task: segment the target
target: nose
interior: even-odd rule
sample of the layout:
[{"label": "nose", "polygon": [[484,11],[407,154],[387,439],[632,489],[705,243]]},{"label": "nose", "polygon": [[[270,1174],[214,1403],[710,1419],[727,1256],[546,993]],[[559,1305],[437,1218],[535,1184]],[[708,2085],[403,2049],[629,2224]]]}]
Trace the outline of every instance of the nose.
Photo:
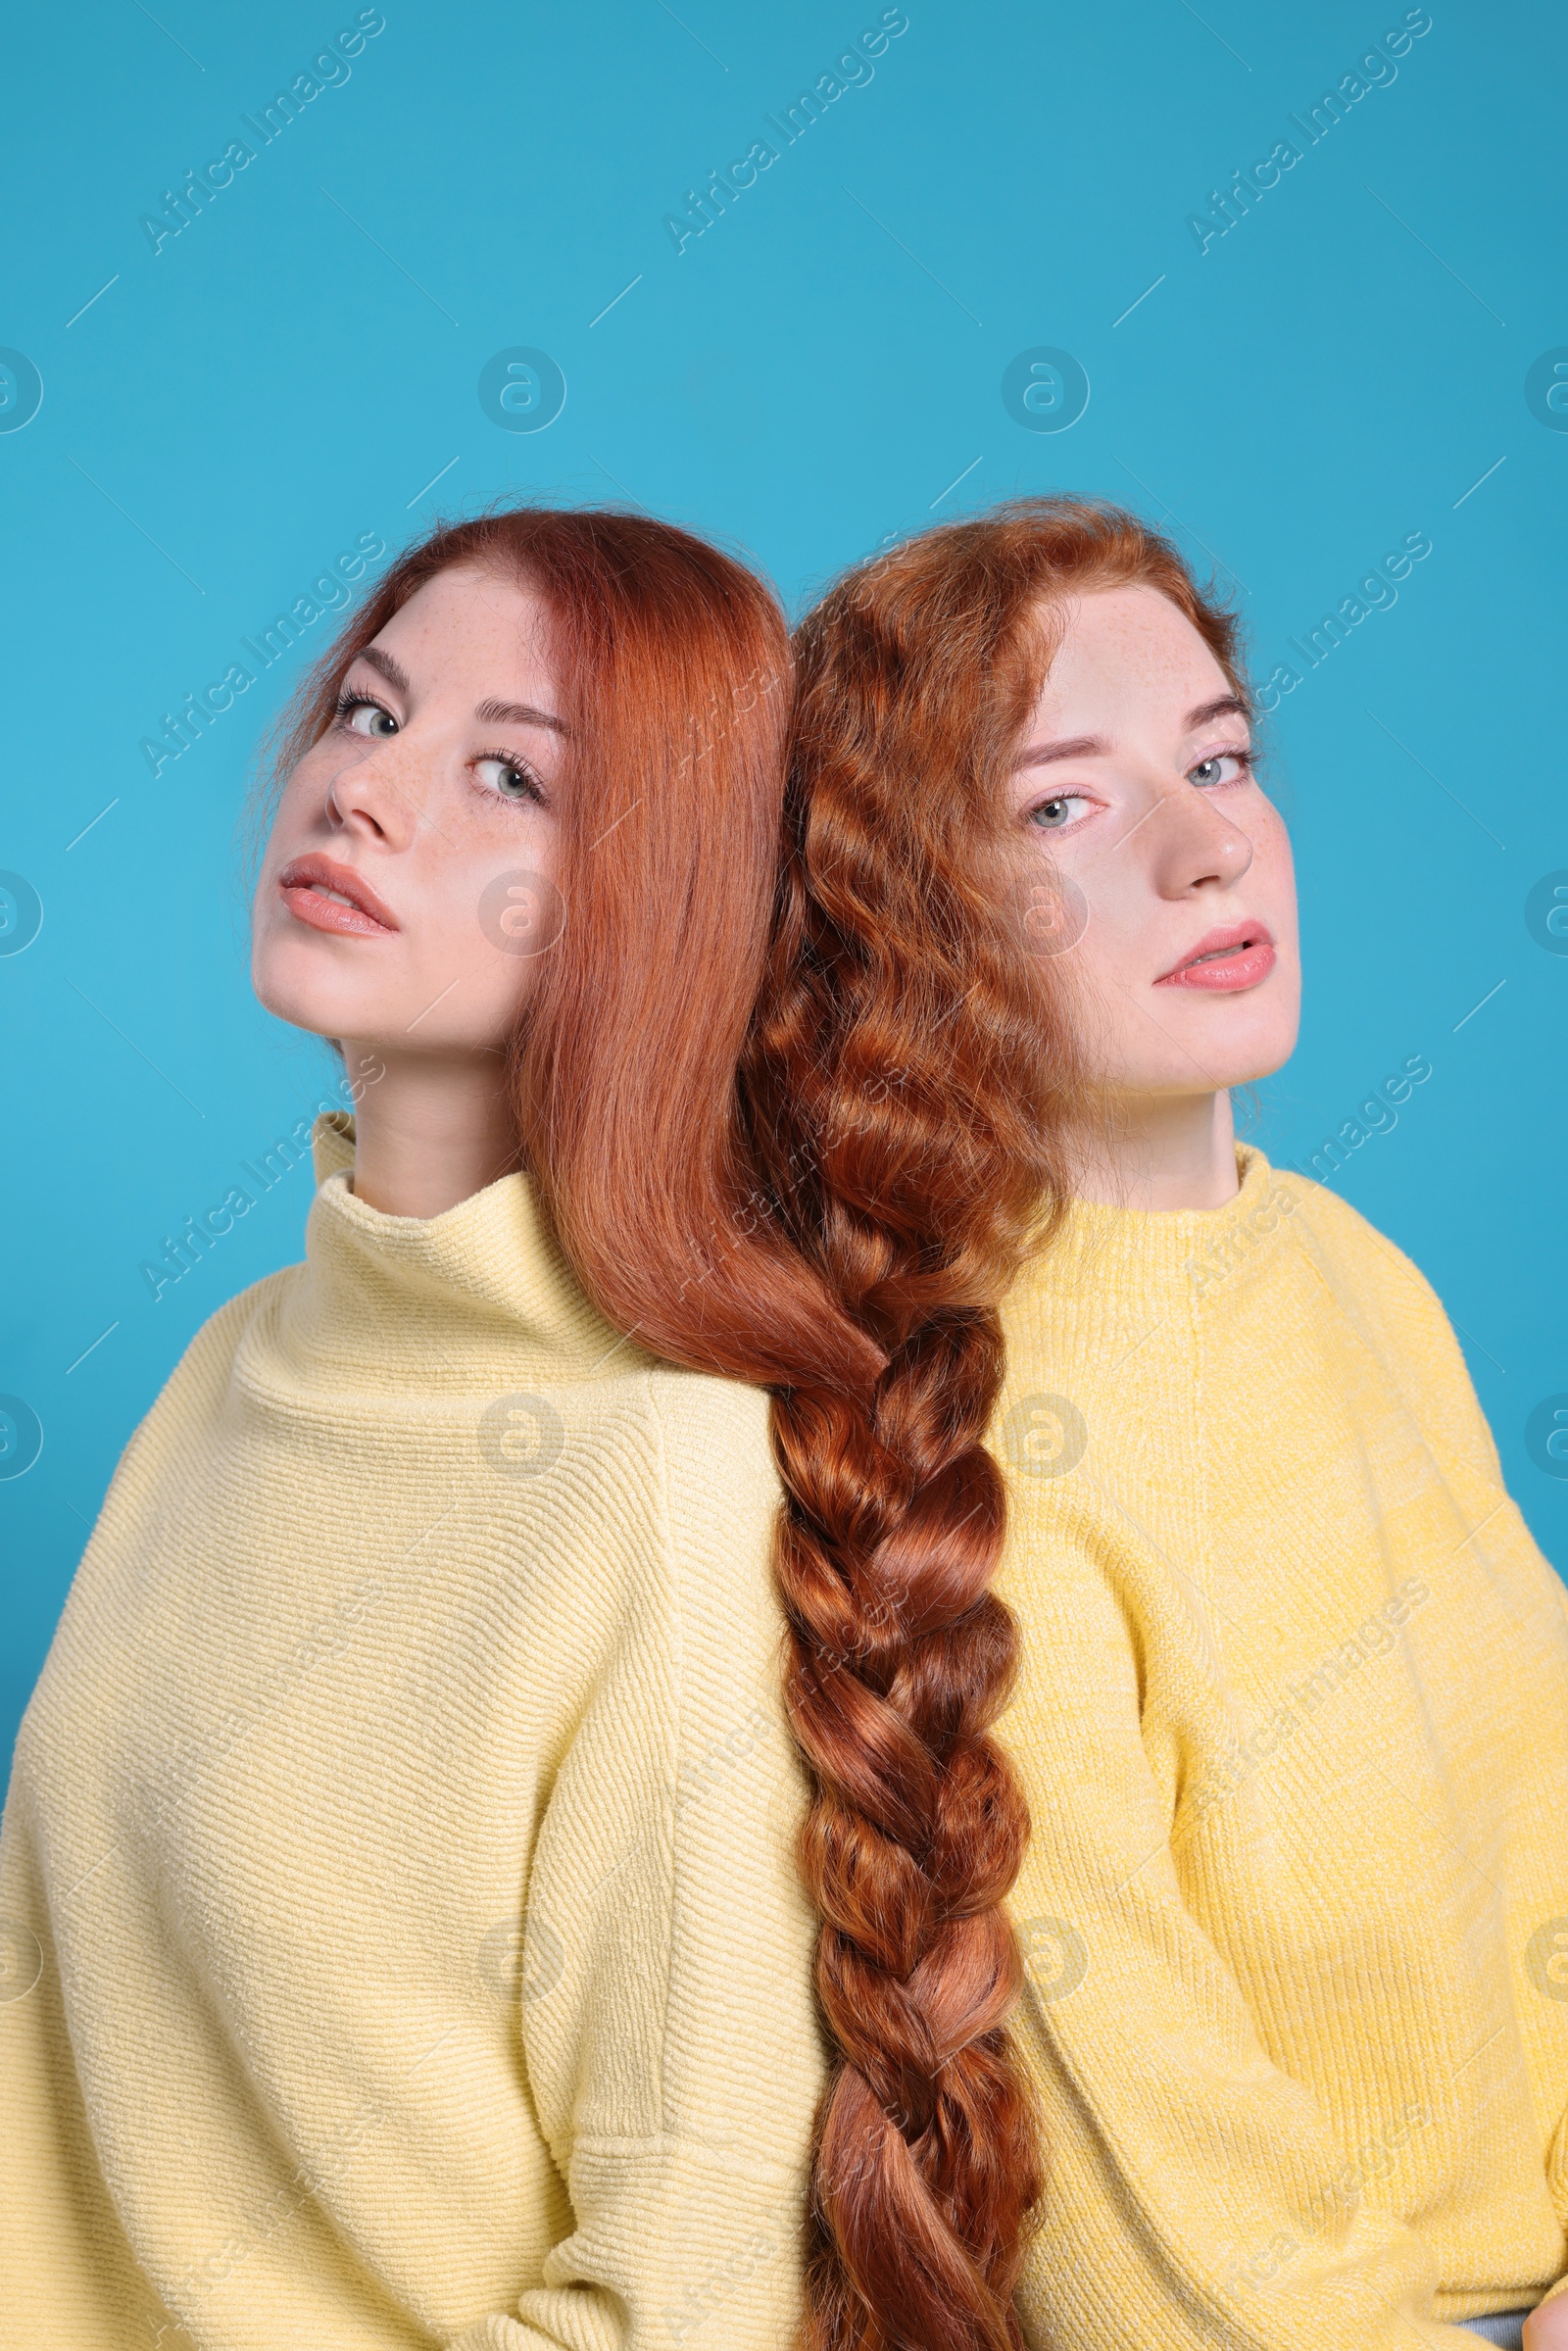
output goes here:
[{"label": "nose", "polygon": [[1152,881],[1161,897],[1183,899],[1205,889],[1224,889],[1237,883],[1250,868],[1254,852],[1250,839],[1203,791],[1185,780],[1162,794],[1145,821]]},{"label": "nose", "polygon": [[416,833],[420,812],[409,760],[403,752],[402,737],[369,742],[362,755],[347,758],[330,779],[325,796],[325,812],[332,829],[362,836],[394,851],[408,848]]}]

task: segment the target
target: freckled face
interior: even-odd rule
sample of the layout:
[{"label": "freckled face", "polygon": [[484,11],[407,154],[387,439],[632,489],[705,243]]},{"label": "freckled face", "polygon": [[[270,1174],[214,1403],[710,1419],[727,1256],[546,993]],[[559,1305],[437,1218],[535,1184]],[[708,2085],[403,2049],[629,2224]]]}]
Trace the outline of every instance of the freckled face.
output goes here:
[{"label": "freckled face", "polygon": [[1082,1009],[1082,1038],[1092,1077],[1111,1096],[1213,1093],[1275,1071],[1295,1048],[1300,1004],[1295,876],[1287,829],[1253,774],[1250,728],[1229,682],[1198,629],[1157,591],[1142,586],[1092,591],[1078,600],[1032,716],[1011,781],[1011,801],[1046,921],[1035,937],[1062,956]]},{"label": "freckled face", "polygon": [[562,919],[553,895],[558,801],[564,747],[542,602],[532,590],[486,568],[456,564],[421,586],[344,674],[335,719],[286,780],[268,846],[254,908],[253,982],[262,1004],[294,1026],[394,1053],[489,1052],[505,1044],[540,960],[518,949],[547,943]]}]

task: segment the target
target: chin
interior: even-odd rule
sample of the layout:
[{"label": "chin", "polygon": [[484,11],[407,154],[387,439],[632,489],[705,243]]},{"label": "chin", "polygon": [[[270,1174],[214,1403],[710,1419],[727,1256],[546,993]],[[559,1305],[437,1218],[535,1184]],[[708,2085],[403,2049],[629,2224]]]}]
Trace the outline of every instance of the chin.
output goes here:
[{"label": "chin", "polygon": [[1295,1027],[1284,1033],[1272,1022],[1265,1033],[1254,1032],[1222,1039],[1194,1036],[1191,1053],[1163,1058],[1157,1070],[1148,1072],[1149,1092],[1189,1096],[1195,1089],[1195,1063],[1215,1092],[1230,1091],[1257,1083],[1274,1075],[1290,1057],[1296,1043]]},{"label": "chin", "polygon": [[1238,1072],[1218,1079],[1221,1084],[1250,1083],[1278,1069],[1296,1049],[1299,1024],[1299,998],[1295,991],[1272,994],[1267,981],[1262,988],[1236,996],[1186,999],[1194,1018],[1180,1034],[1207,1069]]},{"label": "chin", "polygon": [[366,1000],[363,988],[343,984],[343,975],[320,971],[319,960],[291,943],[287,949],[275,940],[258,942],[252,960],[252,988],[259,1003],[272,1016],[304,1032],[329,1038],[362,1036],[385,1014],[384,1002],[378,1011]]},{"label": "chin", "polygon": [[1287,1036],[1274,1035],[1224,1058],[1221,1083],[1227,1090],[1254,1084],[1273,1076],[1289,1059],[1298,1041],[1294,1026]]}]

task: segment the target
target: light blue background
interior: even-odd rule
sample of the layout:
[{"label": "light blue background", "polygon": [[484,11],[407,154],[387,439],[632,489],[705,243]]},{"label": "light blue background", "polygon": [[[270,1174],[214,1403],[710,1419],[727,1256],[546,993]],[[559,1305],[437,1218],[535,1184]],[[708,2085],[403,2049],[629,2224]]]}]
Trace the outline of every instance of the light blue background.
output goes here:
[{"label": "light blue background", "polygon": [[[498,492],[632,500],[743,545],[798,603],[884,537],[1019,490],[1074,489],[1129,500],[1233,581],[1260,677],[1406,532],[1427,532],[1434,553],[1281,707],[1268,739],[1299,859],[1309,994],[1300,1052],[1264,1093],[1260,1140],[1282,1160],[1308,1153],[1410,1054],[1434,1074],[1347,1165],[1338,1187],[1424,1266],[1457,1322],[1514,1491],[1548,1553],[1568,1568],[1568,1492],[1525,1448],[1531,1408],[1565,1389],[1563,1016],[1568,965],[1526,930],[1529,889],[1568,860],[1561,740],[1565,434],[1529,412],[1526,369],[1568,336],[1561,281],[1563,22],[1555,8],[1432,5],[1432,30],[1226,234],[1201,251],[1185,222],[1403,16],[1397,1],[1129,0],[1120,9],[908,0],[908,30],[701,236],[678,253],[662,222],[880,16],[874,0],[752,9],[713,0],[614,0],[594,9],[386,0],[384,31],[156,256],[137,220],[298,73],[356,7],[295,0],[256,13],[204,0],[96,1],[12,28],[4,199],[12,248],[0,335],[42,371],[41,411],[0,444],[11,546],[3,585],[10,721],[0,859],[42,895],[40,935],[0,966],[9,1104],[0,1380],[42,1419],[41,1458],[0,1491],[7,1744],[118,1454],[193,1332],[228,1295],[299,1253],[309,1177],[296,1172],[156,1304],[137,1266],[313,1103],[334,1073],[322,1053],[269,1021],[248,996],[237,831],[255,740],[300,665],[281,661],[155,782],[137,744],[362,533],[403,538]],[[1024,430],[999,397],[1007,362],[1032,345],[1064,347],[1090,375],[1088,413],[1061,434]],[[512,344],[553,354],[569,390],[548,431],[503,432],[479,409],[479,370]]]}]

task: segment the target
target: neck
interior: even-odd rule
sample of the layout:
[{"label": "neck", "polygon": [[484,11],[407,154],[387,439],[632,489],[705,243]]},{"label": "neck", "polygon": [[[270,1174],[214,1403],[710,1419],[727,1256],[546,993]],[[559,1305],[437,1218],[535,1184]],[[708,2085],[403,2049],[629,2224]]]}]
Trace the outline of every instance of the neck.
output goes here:
[{"label": "neck", "polygon": [[1235,1197],[1239,1188],[1231,1099],[1227,1090],[1193,1096],[1115,1095],[1105,1102],[1096,1130],[1080,1147],[1074,1185],[1078,1196],[1090,1201],[1146,1211],[1214,1208]]},{"label": "neck", "polygon": [[343,1041],[349,1077],[356,1082],[356,1151],[352,1190],[369,1206],[390,1215],[427,1219],[441,1214],[521,1164],[502,1053],[395,1053],[379,1046]]}]

